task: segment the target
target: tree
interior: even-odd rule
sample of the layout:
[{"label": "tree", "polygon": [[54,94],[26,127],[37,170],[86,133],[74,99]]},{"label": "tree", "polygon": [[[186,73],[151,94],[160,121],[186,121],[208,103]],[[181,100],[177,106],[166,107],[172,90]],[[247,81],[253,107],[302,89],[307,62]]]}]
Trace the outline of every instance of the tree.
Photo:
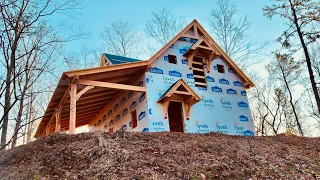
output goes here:
[{"label": "tree", "polygon": [[[305,57],[305,61],[307,65],[308,73],[317,107],[319,114],[320,112],[320,100],[319,93],[315,79],[311,60],[309,51],[307,46],[316,41],[316,40],[320,38],[320,32],[319,28],[320,20],[320,3],[312,0],[277,0],[277,3],[271,6],[267,6],[263,9],[264,11],[264,15],[270,18],[270,19],[276,15],[277,15],[286,20],[288,28],[284,32],[279,38],[278,41],[282,43],[282,47],[290,50],[292,54],[302,48]],[[295,44],[296,36],[299,40],[299,44]]]},{"label": "tree", "polygon": [[[267,69],[271,77],[274,81],[278,80],[280,84],[284,84],[285,91],[280,93],[288,93],[289,98],[288,103],[289,101],[289,107],[287,104],[283,104],[285,108],[284,109],[284,114],[288,122],[291,117],[292,116],[295,121],[296,126],[300,135],[304,135],[302,128],[301,119],[300,119],[298,114],[299,114],[297,106],[297,102],[294,101],[293,97],[293,93],[291,88],[294,86],[297,81],[297,77],[300,77],[302,69],[301,66],[301,62],[296,62],[291,56],[287,54],[283,54],[277,53],[275,55],[276,61],[270,63],[267,67]],[[286,127],[292,129],[291,124],[290,127]],[[290,123],[287,123],[287,125],[290,124]]]},{"label": "tree", "polygon": [[[16,104],[25,97],[21,96],[27,92],[22,87],[19,95],[18,85],[18,81],[26,83],[26,79],[20,77],[29,77],[24,75],[33,67],[26,64],[25,58],[31,55],[33,57],[35,52],[41,51],[50,48],[58,48],[54,45],[64,42],[79,38],[79,34],[74,34],[70,37],[64,38],[59,37],[52,26],[50,26],[49,17],[57,13],[63,13],[71,16],[71,12],[75,11],[78,5],[76,1],[72,0],[59,1],[44,0],[22,0],[18,1],[2,0],[0,2],[0,44],[2,59],[0,59],[4,67],[5,75],[3,88],[0,94],[0,98],[3,97],[4,103],[0,102],[3,109],[3,114],[0,121],[2,131],[1,138],[1,150],[8,144],[7,139],[9,120],[10,111],[14,108]],[[29,44],[26,49],[25,44]],[[23,106],[24,102],[19,104]]]},{"label": "tree", "polygon": [[114,22],[109,27],[105,27],[103,32],[101,34],[103,41],[102,47],[101,49],[114,54],[117,55],[125,57],[136,57],[138,54],[138,47],[137,47],[141,39],[141,37],[137,32],[133,31],[133,29],[131,25],[126,21],[119,20]]},{"label": "tree", "polygon": [[218,43],[225,52],[244,70],[248,67],[258,62],[258,61],[253,59],[256,55],[260,53],[262,49],[267,45],[257,45],[257,43],[249,40],[249,36],[247,33],[251,25],[246,15],[242,18],[238,18],[237,11],[235,4],[230,0],[217,0],[216,8],[211,10],[209,14],[209,23],[213,36]]},{"label": "tree", "polygon": [[68,55],[64,58],[64,60],[67,66],[67,69],[70,70],[82,69],[87,68],[98,67],[99,65],[100,55],[101,57],[100,50],[99,52],[93,49],[91,49],[85,46],[83,46],[80,50],[80,52],[73,52]]},{"label": "tree", "polygon": [[152,12],[152,18],[146,22],[145,33],[150,37],[155,40],[155,44],[149,45],[148,46],[150,53],[154,53],[157,49],[158,47],[163,46],[171,40],[186,24],[186,23],[183,17],[176,16],[171,13],[170,11],[165,8],[163,8],[163,9],[155,11]]}]

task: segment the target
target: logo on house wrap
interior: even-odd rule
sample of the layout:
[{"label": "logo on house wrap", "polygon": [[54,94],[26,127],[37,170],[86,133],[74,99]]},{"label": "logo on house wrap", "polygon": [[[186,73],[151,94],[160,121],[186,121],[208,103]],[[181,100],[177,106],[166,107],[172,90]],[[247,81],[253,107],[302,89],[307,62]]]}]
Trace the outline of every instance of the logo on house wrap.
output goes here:
[{"label": "logo on house wrap", "polygon": [[220,98],[220,102],[222,107],[223,108],[227,110],[231,110],[232,109],[232,105],[230,101],[227,101],[222,98]]},{"label": "logo on house wrap", "polygon": [[150,109],[148,110],[149,114],[152,114],[152,108],[148,108]]},{"label": "logo on house wrap", "polygon": [[126,116],[124,115],[127,114],[128,110],[127,108],[123,110],[122,115],[122,116]]},{"label": "logo on house wrap", "polygon": [[135,92],[131,91],[128,93],[128,98],[130,98],[134,93]]},{"label": "logo on house wrap", "polygon": [[149,129],[147,128],[143,128],[142,132],[149,132]]},{"label": "logo on house wrap", "polygon": [[187,50],[188,49],[190,48],[188,47],[184,47],[181,49],[179,49],[179,53],[182,54],[184,54]]},{"label": "logo on house wrap", "polygon": [[139,121],[143,119],[146,115],[145,111],[143,111],[139,114],[138,119]]},{"label": "logo on house wrap", "polygon": [[130,106],[130,110],[131,110],[136,107],[137,104],[136,101],[135,102],[134,100]]},{"label": "logo on house wrap", "polygon": [[154,67],[150,69],[149,72],[157,74],[163,74],[163,70],[156,67]]},{"label": "logo on house wrap", "polygon": [[142,102],[145,98],[145,93],[143,93],[139,98],[139,102]]},{"label": "logo on house wrap", "polygon": [[231,73],[235,73],[233,69],[232,68],[228,68],[228,72]]},{"label": "logo on house wrap", "polygon": [[245,90],[241,91],[241,96],[247,96],[247,94]]},{"label": "logo on house wrap", "polygon": [[232,94],[237,95],[237,91],[231,88],[226,90],[227,94]]},{"label": "logo on house wrap", "polygon": [[136,85],[142,87],[143,87],[143,81],[141,81]]},{"label": "logo on house wrap", "polygon": [[248,130],[244,131],[244,136],[254,136],[254,133],[251,131]]},{"label": "logo on house wrap", "polygon": [[194,74],[192,73],[188,74],[187,73],[187,78],[190,79],[194,79]]},{"label": "logo on house wrap", "polygon": [[112,110],[109,110],[108,115],[109,117],[112,113]]},{"label": "logo on house wrap", "polygon": [[224,133],[228,133],[228,127],[226,125],[222,125],[216,124],[216,129],[217,127],[218,132]]},{"label": "logo on house wrap", "polygon": [[219,79],[219,83],[222,84],[224,84],[229,85],[229,81],[228,80],[223,78],[224,79]]},{"label": "logo on house wrap", "polygon": [[164,56],[164,60],[167,61],[168,61],[168,56]]},{"label": "logo on house wrap", "polygon": [[244,133],[243,129],[244,131],[243,127],[237,126],[236,125],[234,126],[236,133],[240,133],[240,134]]},{"label": "logo on house wrap", "polygon": [[174,77],[169,77],[163,76],[163,83],[166,83],[171,85],[177,81],[178,80]]},{"label": "logo on house wrap", "polygon": [[124,96],[121,100],[120,104],[122,105],[126,100],[126,98]]},{"label": "logo on house wrap", "polygon": [[193,43],[197,42],[199,40],[191,38],[190,37],[190,42]]},{"label": "logo on house wrap", "polygon": [[248,117],[247,117],[243,115],[242,115],[240,116],[239,117],[240,121],[248,122]]},{"label": "logo on house wrap", "polygon": [[174,71],[169,71],[169,76],[182,77],[181,73],[177,71],[173,70]]},{"label": "logo on house wrap", "polygon": [[208,133],[209,132],[209,128],[207,124],[203,124],[197,123],[196,122],[197,132],[201,132],[204,133],[202,132]]},{"label": "logo on house wrap", "polygon": [[218,70],[218,68],[216,65],[214,66],[213,67],[214,70]]},{"label": "logo on house wrap", "polygon": [[181,62],[183,64],[188,64],[188,60],[186,59],[182,59]]},{"label": "logo on house wrap", "polygon": [[152,122],[151,124],[154,130],[159,130],[164,131],[165,130],[164,127],[164,123],[162,121],[158,121],[156,122]]},{"label": "logo on house wrap", "polygon": [[174,48],[174,44],[172,44],[169,48],[175,49]]},{"label": "logo on house wrap", "polygon": [[234,86],[236,86],[243,87],[243,83],[239,81],[235,81],[233,82]]},{"label": "logo on house wrap", "polygon": [[107,119],[105,118],[108,116],[104,115],[102,119],[103,121]]},{"label": "logo on house wrap", "polygon": [[114,107],[114,112],[119,106],[119,104],[116,104]]},{"label": "logo on house wrap", "polygon": [[240,102],[238,102],[238,107],[243,108],[248,108],[248,104],[242,101]]},{"label": "logo on house wrap", "polygon": [[206,80],[209,82],[214,82],[214,78],[210,76],[206,76]]},{"label": "logo on house wrap", "polygon": [[207,91],[207,87],[198,86],[198,90],[205,91]]},{"label": "logo on house wrap", "polygon": [[184,37],[180,37],[179,40],[182,41],[186,41],[188,39]]},{"label": "logo on house wrap", "polygon": [[112,119],[109,123],[109,127],[113,125],[114,121]]},{"label": "logo on house wrap", "polygon": [[120,129],[122,130],[126,130],[127,129],[127,125],[123,124],[125,125],[122,125]]},{"label": "logo on house wrap", "polygon": [[214,101],[212,99],[208,99],[202,98],[202,100],[200,101],[202,101],[204,106],[207,107],[214,107]]},{"label": "logo on house wrap", "polygon": [[116,122],[120,120],[120,115],[117,115],[115,119],[115,123]]},{"label": "logo on house wrap", "polygon": [[217,87],[219,86],[215,86],[210,89],[214,92],[217,92],[222,93],[222,88]]}]

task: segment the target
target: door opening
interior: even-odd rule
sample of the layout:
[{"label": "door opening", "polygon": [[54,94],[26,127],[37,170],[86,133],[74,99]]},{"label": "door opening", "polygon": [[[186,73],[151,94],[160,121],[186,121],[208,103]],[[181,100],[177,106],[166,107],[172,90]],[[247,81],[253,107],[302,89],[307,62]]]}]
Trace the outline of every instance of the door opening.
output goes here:
[{"label": "door opening", "polygon": [[171,101],[169,104],[168,110],[168,114],[169,124],[170,132],[184,132],[184,128],[183,117],[182,103],[181,102],[177,102]]}]

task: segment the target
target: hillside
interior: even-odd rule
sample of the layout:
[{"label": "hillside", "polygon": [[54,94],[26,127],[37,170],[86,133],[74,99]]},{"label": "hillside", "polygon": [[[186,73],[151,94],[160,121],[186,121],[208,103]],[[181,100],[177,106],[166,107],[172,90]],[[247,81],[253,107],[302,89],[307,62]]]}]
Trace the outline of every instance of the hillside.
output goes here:
[{"label": "hillside", "polygon": [[6,151],[0,152],[0,179],[7,179],[200,179],[204,177],[208,179],[255,179],[266,178],[277,179],[282,178],[313,179],[320,178],[320,138],[303,138],[294,136],[250,137],[229,136],[215,133],[205,134],[161,133],[113,133],[96,132],[73,135],[56,134],[41,138],[29,144]]}]

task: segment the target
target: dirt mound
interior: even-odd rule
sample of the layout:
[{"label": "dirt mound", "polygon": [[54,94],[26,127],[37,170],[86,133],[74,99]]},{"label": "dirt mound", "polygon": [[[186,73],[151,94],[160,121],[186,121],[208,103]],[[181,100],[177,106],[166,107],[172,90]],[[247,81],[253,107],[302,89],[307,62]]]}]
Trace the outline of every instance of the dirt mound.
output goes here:
[{"label": "dirt mound", "polygon": [[320,138],[303,138],[294,136],[252,137],[229,136],[215,133],[205,134],[161,133],[125,133],[121,132],[115,133],[94,132],[74,135],[56,134],[41,138],[31,143],[0,153],[0,179],[7,179],[200,179],[204,178],[213,179],[246,179],[250,178],[255,179],[265,178],[279,179],[296,178],[315,179],[320,177]]}]

